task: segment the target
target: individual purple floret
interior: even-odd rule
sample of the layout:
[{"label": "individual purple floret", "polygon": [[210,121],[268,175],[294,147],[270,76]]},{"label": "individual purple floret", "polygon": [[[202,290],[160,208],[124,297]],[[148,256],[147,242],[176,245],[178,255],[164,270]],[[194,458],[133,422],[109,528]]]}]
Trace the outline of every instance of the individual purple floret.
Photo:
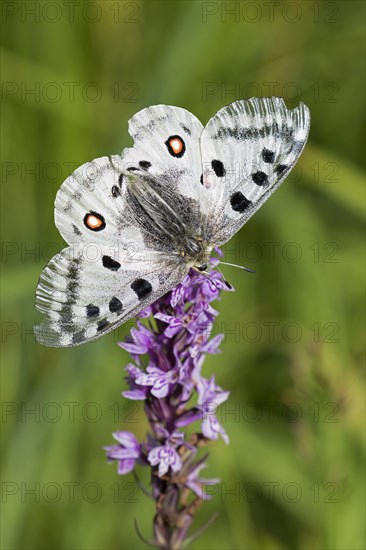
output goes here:
[{"label": "individual purple floret", "polygon": [[165,444],[154,447],[148,454],[148,460],[152,466],[159,465],[158,473],[159,477],[164,476],[168,471],[170,467],[174,473],[181,470],[182,466],[182,461],[180,456],[177,451],[177,448],[182,444],[184,437],[184,433],[175,432],[170,435],[166,430],[164,434],[165,438]]},{"label": "individual purple floret", "polygon": [[126,474],[134,469],[136,462],[139,458],[141,453],[140,446],[135,437],[131,432],[120,431],[113,434],[114,439],[118,442],[118,445],[109,446],[104,448],[107,452],[107,459],[110,463],[115,460],[118,461],[118,474]]},{"label": "individual purple floret", "polygon": [[[118,461],[118,474],[125,474],[133,470],[137,463],[151,468],[152,497],[156,502],[156,514],[154,520],[154,545],[161,549],[179,549],[187,541],[188,531],[196,511],[202,502],[210,498],[204,489],[208,486],[217,483],[218,479],[198,479],[199,471],[206,466],[207,456],[197,458],[198,448],[221,436],[228,444],[228,436],[216,417],[216,408],[228,398],[229,393],[216,385],[214,375],[207,379],[202,374],[202,367],[206,354],[218,354],[223,335],[211,336],[215,320],[218,313],[211,305],[212,301],[219,298],[221,290],[233,290],[214,269],[208,276],[192,269],[179,285],[140,314],[140,318],[148,320],[148,326],[139,321],[124,342],[118,345],[130,353],[133,361],[126,368],[129,390],[123,392],[124,397],[134,400],[144,400],[144,408],[151,430],[145,441],[138,443],[134,435],[128,432],[118,432],[113,435],[117,444],[106,448],[108,461]],[[196,421],[202,430],[187,434],[186,428]],[[211,263],[213,268],[218,260],[212,258]]]}]

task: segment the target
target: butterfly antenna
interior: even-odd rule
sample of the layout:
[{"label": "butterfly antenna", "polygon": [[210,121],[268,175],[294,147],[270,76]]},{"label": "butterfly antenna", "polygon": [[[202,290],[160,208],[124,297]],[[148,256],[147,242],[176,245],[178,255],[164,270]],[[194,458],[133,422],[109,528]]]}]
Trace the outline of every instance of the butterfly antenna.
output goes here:
[{"label": "butterfly antenna", "polygon": [[240,266],[235,264],[224,262],[220,260],[220,264],[235,267],[241,269],[247,272],[254,273],[256,271],[249,268],[243,267],[245,266]]},{"label": "butterfly antenna", "polygon": [[222,271],[221,270],[217,264],[215,267],[218,271],[219,271],[223,278],[226,285],[229,289],[232,289],[233,288],[231,284],[226,280],[224,275]]}]

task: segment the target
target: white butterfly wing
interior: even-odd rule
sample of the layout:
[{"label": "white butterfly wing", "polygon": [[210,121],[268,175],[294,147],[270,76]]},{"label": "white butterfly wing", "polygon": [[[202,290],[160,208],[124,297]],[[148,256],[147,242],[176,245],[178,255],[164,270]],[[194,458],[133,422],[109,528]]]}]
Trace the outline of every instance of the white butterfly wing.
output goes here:
[{"label": "white butterfly wing", "polygon": [[47,346],[60,347],[74,346],[93,340],[110,331],[137,314],[141,310],[154,302],[181,281],[186,273],[185,266],[167,258],[163,259],[156,254],[152,253],[136,262],[126,259],[121,263],[114,257],[108,256],[106,250],[101,250],[101,256],[91,259],[88,255],[90,251],[82,245],[77,245],[63,250],[53,258],[42,272],[36,292],[36,308],[46,315],[41,324],[35,326],[35,333],[39,342]]},{"label": "white butterfly wing", "polygon": [[302,103],[295,109],[289,110],[282,99],[274,97],[261,99],[255,98],[236,102],[220,110],[208,123],[202,132],[201,141],[201,148],[203,168],[203,185],[209,192],[209,214],[207,231],[210,242],[218,245],[227,242],[268,198],[282,182],[296,163],[306,143],[310,124],[310,116],[308,108]]},{"label": "white butterfly wing", "polygon": [[200,139],[203,128],[202,124],[193,114],[182,108],[163,105],[157,105],[143,109],[132,117],[129,122],[129,132],[134,141],[134,147],[123,150],[122,157],[123,162],[128,169],[148,176],[159,181],[171,198],[178,193],[187,198],[198,200],[201,192],[200,178],[202,173],[202,166],[200,148]]},{"label": "white butterfly wing", "polygon": [[203,127],[200,121],[192,114],[186,110],[178,107],[162,105],[157,105],[143,109],[129,120],[129,132],[134,141],[134,146],[123,150],[121,157],[124,168],[144,179],[152,190],[157,193],[175,214],[180,221],[181,232],[189,229],[198,231],[203,227],[202,219],[204,212],[204,190],[201,184],[202,174],[202,163],[200,147],[200,139]]},{"label": "white butterfly wing", "polygon": [[[124,173],[120,156],[98,158],[79,167],[62,185],[57,194],[55,204],[55,223],[64,239],[70,244],[82,242],[102,245],[107,242],[110,246],[118,244],[127,244],[131,242],[131,238],[136,236],[136,232],[131,232],[131,224],[135,223],[134,213],[128,206],[126,199],[128,174]],[[94,228],[87,224],[87,214],[97,216],[103,225]],[[142,246],[143,241],[139,233],[138,237],[139,245]]]}]

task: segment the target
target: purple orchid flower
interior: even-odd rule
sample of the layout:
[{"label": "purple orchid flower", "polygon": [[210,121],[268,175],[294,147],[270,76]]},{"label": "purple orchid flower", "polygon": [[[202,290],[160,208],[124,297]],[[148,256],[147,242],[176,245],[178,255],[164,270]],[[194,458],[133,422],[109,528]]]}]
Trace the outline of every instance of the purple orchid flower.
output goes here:
[{"label": "purple orchid flower", "polygon": [[[211,304],[213,300],[218,299],[221,291],[233,289],[223,279],[221,273],[211,271],[210,278],[198,272],[191,270],[181,283],[169,293],[147,308],[139,315],[140,319],[149,317],[149,327],[139,321],[125,341],[119,345],[131,354],[133,362],[126,366],[128,388],[122,395],[130,400],[144,400],[144,409],[151,429],[145,442],[139,443],[130,432],[117,432],[114,436],[118,444],[106,448],[108,461],[118,461],[118,474],[125,474],[133,470],[137,464],[151,467],[152,496],[157,501],[157,512],[154,519],[154,544],[161,548],[181,548],[196,510],[195,499],[203,501],[210,498],[205,488],[219,481],[215,479],[199,479],[199,472],[205,465],[206,456],[197,460],[198,448],[221,436],[228,444],[228,436],[216,417],[216,408],[229,397],[229,392],[223,390],[216,384],[214,375],[207,379],[201,374],[206,354],[218,354],[223,335],[211,336],[214,322],[218,314]],[[187,435],[182,431],[196,421],[201,421],[201,432]],[[187,490],[192,492],[193,498],[189,504],[186,495]],[[218,260],[211,260],[213,267]],[[167,516],[171,524],[167,525]]]},{"label": "purple orchid flower", "polygon": [[208,486],[214,485],[220,482],[220,478],[206,479],[201,479],[198,477],[199,473],[203,468],[207,467],[206,463],[202,462],[196,464],[187,477],[186,486],[194,492],[200,499],[205,500],[209,500],[213,497],[207,493],[206,488]]},{"label": "purple orchid flower", "polygon": [[127,474],[133,470],[140,456],[141,451],[141,447],[134,435],[132,433],[124,431],[120,431],[113,434],[114,439],[119,443],[115,445],[104,447],[107,452],[107,458],[108,462],[118,461],[118,474]]},{"label": "purple orchid flower", "polygon": [[198,408],[202,411],[203,417],[201,426],[202,428],[202,432],[207,438],[217,440],[219,433],[227,445],[229,443],[229,439],[223,427],[219,423],[216,417],[216,408],[225,401],[226,401],[229,395],[229,391],[223,391],[220,387],[216,386],[214,376],[207,380],[201,377],[198,382]]},{"label": "purple orchid flower", "polygon": [[127,398],[133,400],[145,400],[147,396],[148,392],[148,388],[137,384],[136,380],[140,377],[143,373],[140,368],[132,364],[128,364],[125,369],[129,375],[126,379],[131,389],[123,392],[122,391],[122,395]]},{"label": "purple orchid flower", "polygon": [[179,432],[175,432],[167,438],[165,444],[156,447],[151,450],[148,455],[148,460],[152,466],[159,465],[159,477],[165,476],[170,466],[174,473],[178,471],[182,468],[182,461],[176,449],[183,442],[184,434]]},{"label": "purple orchid flower", "polygon": [[169,392],[169,388],[171,384],[174,384],[177,379],[178,375],[178,371],[175,369],[165,372],[154,366],[150,366],[146,368],[146,373],[141,373],[135,380],[136,384],[143,386],[152,386],[151,394],[158,398],[162,398],[167,396]]}]

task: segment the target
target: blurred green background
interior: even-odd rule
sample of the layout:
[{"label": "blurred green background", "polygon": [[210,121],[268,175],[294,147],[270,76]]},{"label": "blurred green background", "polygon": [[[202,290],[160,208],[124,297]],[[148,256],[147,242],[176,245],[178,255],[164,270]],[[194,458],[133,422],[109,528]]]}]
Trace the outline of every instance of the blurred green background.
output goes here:
[{"label": "blurred green background", "polygon": [[204,374],[215,373],[219,384],[232,392],[229,401],[218,416],[232,440],[229,447],[221,441],[211,445],[207,476],[222,478],[215,497],[201,509],[194,525],[200,526],[218,510],[219,516],[192,549],[364,549],[364,384],[362,367],[363,317],[363,255],[361,231],[364,192],[362,172],[364,115],[364,2],[354,2],[69,2],[2,2],[2,259],[4,271],[2,289],[3,494],[2,549],[135,549],[145,547],[134,532],[133,519],[137,518],[143,534],[150,538],[153,503],[136,489],[132,476],[117,477],[115,465],[107,466],[102,447],[112,442],[111,432],[117,429],[132,430],[142,439],[146,429],[141,406],[128,403],[119,395],[124,388],[123,369],[129,356],[115,344],[127,334],[132,323],[92,344],[73,349],[46,349],[35,342],[31,327],[41,318],[34,308],[34,292],[41,269],[64,244],[53,222],[53,204],[57,188],[76,166],[94,158],[119,152],[131,143],[126,122],[137,110],[158,103],[177,105],[194,112],[204,124],[220,107],[242,97],[282,95],[290,108],[303,100],[311,109],[312,123],[309,141],[298,166],[284,185],[225,248],[226,258],[258,270],[254,276],[226,267],[225,274],[237,291],[222,296],[217,331],[226,333],[221,355],[207,358]]}]

